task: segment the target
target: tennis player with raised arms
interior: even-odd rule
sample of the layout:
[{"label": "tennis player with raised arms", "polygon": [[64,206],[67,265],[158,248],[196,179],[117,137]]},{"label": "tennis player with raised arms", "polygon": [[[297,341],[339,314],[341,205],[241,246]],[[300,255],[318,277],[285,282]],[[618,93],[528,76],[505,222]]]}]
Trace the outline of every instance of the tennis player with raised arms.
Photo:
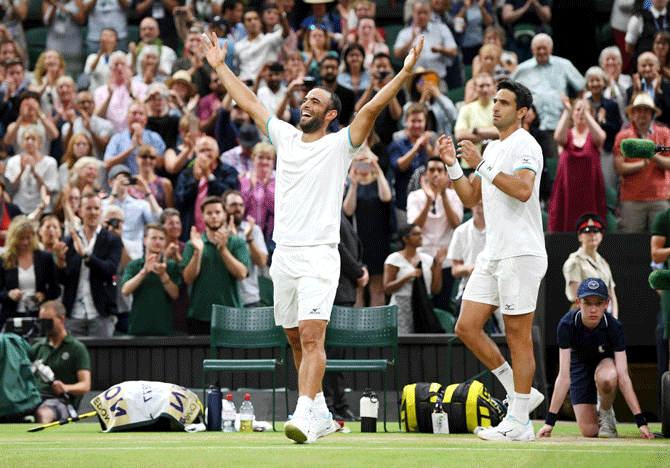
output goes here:
[{"label": "tennis player with raised arms", "polygon": [[201,38],[207,60],[216,71],[231,97],[247,112],[277,150],[274,240],[277,244],[270,272],[274,283],[275,322],[283,327],[292,348],[298,374],[299,397],[294,413],[283,429],[287,437],[298,443],[310,443],[337,430],[338,426],[332,419],[322,392],[322,380],[325,372],[326,356],[324,347],[326,327],[329,320],[340,273],[340,262],[338,250],[341,207],[346,176],[354,154],[367,137],[378,115],[392,98],[398,93],[414,67],[423,47],[422,36],[406,57],[401,71],[358,112],[350,125],[335,133],[327,134],[327,127],[340,113],[341,105],[338,96],[324,87],[317,87],[308,92],[300,107],[300,130],[274,116],[261,105],[257,97],[225,64],[226,46],[220,47],[216,35]]},{"label": "tennis player with raised arms", "polygon": [[[532,337],[532,325],[539,287],[547,268],[547,261],[539,197],[539,185],[543,162],[540,145],[520,124],[532,104],[532,94],[523,85],[510,81],[501,81],[494,99],[493,122],[501,137],[487,146],[482,157],[474,144],[467,139],[459,143],[459,153],[471,166],[477,168],[473,182],[463,175],[451,137],[442,136],[439,141],[440,156],[447,165],[455,189],[465,207],[472,207],[482,200],[487,223],[485,248],[477,258],[475,268],[464,291],[462,305],[455,331],[459,337],[501,382],[507,392],[510,403],[507,415],[497,427],[475,429],[479,438],[490,440],[531,441],[535,439],[534,429],[529,419],[529,413],[544,400],[544,395],[532,387],[535,365]],[[506,336],[511,355],[513,370],[503,357],[498,347],[483,330],[484,324],[499,306],[503,316]]]}]

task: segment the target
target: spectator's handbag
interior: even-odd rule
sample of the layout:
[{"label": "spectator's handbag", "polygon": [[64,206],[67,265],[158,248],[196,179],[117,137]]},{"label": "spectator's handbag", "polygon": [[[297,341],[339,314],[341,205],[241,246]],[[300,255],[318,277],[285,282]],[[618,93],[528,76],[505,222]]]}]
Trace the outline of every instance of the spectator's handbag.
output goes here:
[{"label": "spectator's handbag", "polygon": [[476,380],[469,382],[454,384],[445,387],[438,383],[417,383],[406,385],[403,389],[401,401],[401,419],[404,429],[408,432],[433,432],[432,413],[439,408],[438,401],[442,402],[441,407],[443,412],[448,413],[449,433],[472,433],[477,426],[487,427],[498,425],[505,415],[506,410],[502,403],[491,397],[482,383]]},{"label": "spectator's handbag", "polygon": [[[432,302],[429,296],[423,275],[413,279],[412,288],[411,301],[414,324],[414,333],[443,333],[445,332],[435,314]],[[421,269],[421,261],[416,268]]]}]

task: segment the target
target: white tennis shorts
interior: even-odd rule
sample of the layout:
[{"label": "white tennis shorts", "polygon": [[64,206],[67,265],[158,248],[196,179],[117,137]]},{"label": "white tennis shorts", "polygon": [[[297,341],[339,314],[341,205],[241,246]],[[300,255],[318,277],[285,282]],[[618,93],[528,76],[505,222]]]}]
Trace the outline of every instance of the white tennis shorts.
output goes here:
[{"label": "white tennis shorts", "polygon": [[476,265],[463,293],[463,299],[498,306],[504,315],[521,315],[535,311],[540,283],[546,272],[547,266],[547,257],[533,256],[520,256],[497,260],[488,260],[479,255],[476,261]]},{"label": "white tennis shorts", "polygon": [[274,314],[276,324],[286,328],[297,328],[301,320],[324,320],[329,321],[340,275],[340,259],[337,243],[328,245],[306,246],[297,247],[277,245],[273,255],[270,271],[274,286]]}]

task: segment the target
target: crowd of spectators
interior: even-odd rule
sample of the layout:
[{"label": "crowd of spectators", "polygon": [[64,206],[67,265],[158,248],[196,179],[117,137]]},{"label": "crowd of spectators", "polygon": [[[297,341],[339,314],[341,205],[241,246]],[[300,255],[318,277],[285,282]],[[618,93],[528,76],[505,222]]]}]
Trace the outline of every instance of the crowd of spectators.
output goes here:
[{"label": "crowd of spectators", "polygon": [[[452,309],[456,280],[469,275],[486,226],[481,209],[464,210],[436,150],[436,139],[443,134],[473,141],[481,151],[498,135],[491,116],[496,83],[507,78],[519,81],[532,91],[535,103],[523,125],[541,144],[545,160],[541,196],[550,232],[571,232],[586,212],[596,217],[600,231],[650,232],[655,215],[670,209],[670,157],[660,153],[645,161],[622,156],[619,142],[628,137],[646,138],[670,147],[670,24],[666,0],[613,0],[611,45],[602,50],[597,64],[555,54],[550,0],[406,0],[403,25],[394,38],[378,25],[377,5],[369,0],[326,2],[319,0],[211,1],[50,0],[41,7],[47,47],[32,66],[24,32],[28,0],[3,1],[0,37],[0,243],[4,243],[0,290],[2,318],[38,312],[40,302],[62,298],[68,330],[77,335],[208,333],[211,303],[251,307],[261,304],[259,277],[268,275],[273,249],[276,150],[233,99],[202,55],[202,32],[215,32],[222,45],[227,40],[227,63],[275,116],[294,124],[300,119],[300,104],[307,91],[318,85],[333,90],[342,100],[342,111],[330,129],[338,130],[395,75],[393,66],[423,34],[424,50],[405,88],[383,110],[350,169],[343,208],[362,244],[361,258],[370,276],[366,286],[358,288],[356,305],[381,305],[390,300],[401,306],[401,330],[412,333],[410,279],[423,275],[436,307]],[[618,194],[618,211],[608,214],[605,200],[611,192]],[[139,23],[139,40],[128,35],[131,23]],[[583,241],[582,249],[591,256],[598,254]],[[461,161],[467,175],[474,170]]]}]

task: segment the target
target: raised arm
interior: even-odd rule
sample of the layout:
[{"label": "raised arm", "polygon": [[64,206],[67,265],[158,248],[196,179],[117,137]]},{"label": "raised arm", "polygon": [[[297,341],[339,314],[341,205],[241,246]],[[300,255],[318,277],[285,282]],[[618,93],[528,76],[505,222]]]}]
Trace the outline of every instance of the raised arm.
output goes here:
[{"label": "raised arm", "polygon": [[272,114],[266,109],[262,105],[255,94],[241,81],[235,75],[225,63],[227,44],[227,39],[224,43],[223,48],[219,45],[218,39],[215,33],[211,33],[211,35],[203,37],[201,39],[206,58],[210,65],[214,68],[231,97],[236,101],[245,112],[250,115],[263,134],[267,136],[267,122]]},{"label": "raised arm", "polygon": [[400,90],[406,80],[409,76],[415,64],[419,57],[423,46],[424,40],[423,35],[411,49],[405,60],[402,70],[371,99],[364,105],[356,115],[349,128],[351,144],[355,147],[360,146],[367,137],[378,115]]}]

